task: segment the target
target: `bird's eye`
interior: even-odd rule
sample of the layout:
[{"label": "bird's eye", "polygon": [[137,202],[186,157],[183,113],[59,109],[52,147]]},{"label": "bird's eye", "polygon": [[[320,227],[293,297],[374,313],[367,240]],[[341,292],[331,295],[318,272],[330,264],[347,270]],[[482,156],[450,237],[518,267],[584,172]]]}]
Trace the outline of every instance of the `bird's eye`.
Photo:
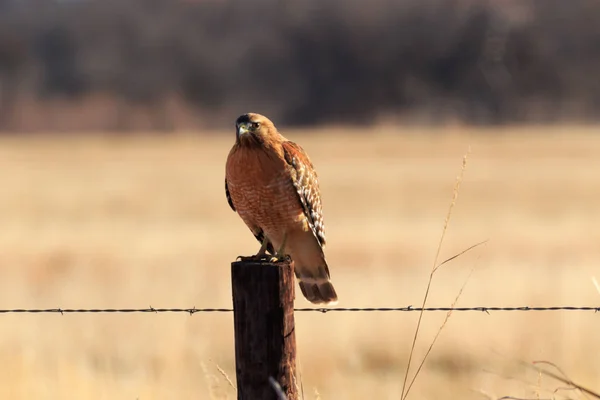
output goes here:
[{"label": "bird's eye", "polygon": [[254,124],[253,122],[253,127],[254,129],[258,129],[260,126],[260,122],[255,122]]}]

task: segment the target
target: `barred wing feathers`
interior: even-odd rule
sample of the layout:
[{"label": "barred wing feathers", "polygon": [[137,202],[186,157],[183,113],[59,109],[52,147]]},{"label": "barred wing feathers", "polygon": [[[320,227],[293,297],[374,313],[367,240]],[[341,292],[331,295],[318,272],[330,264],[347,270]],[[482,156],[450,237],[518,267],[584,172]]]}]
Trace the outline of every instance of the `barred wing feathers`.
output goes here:
[{"label": "barred wing feathers", "polygon": [[324,248],[326,244],[321,198],[317,174],[306,152],[296,143],[289,141],[285,141],[282,145],[286,162],[291,168],[292,180],[310,227],[319,244]]}]

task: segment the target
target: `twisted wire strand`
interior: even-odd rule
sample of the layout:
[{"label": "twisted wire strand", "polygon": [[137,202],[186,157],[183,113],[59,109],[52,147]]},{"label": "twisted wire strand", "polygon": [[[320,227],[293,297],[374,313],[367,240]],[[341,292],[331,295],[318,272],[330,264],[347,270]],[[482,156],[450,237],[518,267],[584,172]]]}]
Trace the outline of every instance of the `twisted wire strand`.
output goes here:
[{"label": "twisted wire strand", "polygon": [[[321,313],[340,312],[451,312],[483,312],[487,313],[496,312],[523,311],[592,311],[595,313],[600,312],[600,306],[596,307],[592,306],[521,306],[507,307],[487,306],[465,307],[427,307],[423,308],[417,307],[408,306],[404,307],[364,307],[360,308],[356,307],[338,308],[296,308],[295,312],[317,312]],[[24,313],[41,314],[49,314],[53,313],[62,314],[89,313],[186,313],[192,315],[198,313],[227,313],[235,311],[230,308],[155,308],[151,306],[147,308],[94,308],[90,309],[74,308],[38,308],[28,309],[24,308],[10,309],[0,309],[0,314],[20,314]]]}]

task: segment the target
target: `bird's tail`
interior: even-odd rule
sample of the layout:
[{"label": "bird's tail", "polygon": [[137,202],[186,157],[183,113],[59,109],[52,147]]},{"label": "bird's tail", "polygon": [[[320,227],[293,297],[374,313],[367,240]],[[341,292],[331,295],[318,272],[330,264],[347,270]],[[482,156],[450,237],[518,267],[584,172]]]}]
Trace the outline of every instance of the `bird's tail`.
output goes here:
[{"label": "bird's tail", "polygon": [[325,260],[322,247],[311,232],[301,232],[297,233],[293,232],[294,236],[287,242],[291,244],[289,248],[291,257],[294,263],[294,270],[299,283],[300,288],[305,298],[312,303],[323,305],[332,305],[337,303],[338,299],[337,294],[330,280],[330,275],[328,266]]},{"label": "bird's tail", "polygon": [[321,259],[321,266],[317,267],[307,265],[300,262],[294,262],[294,269],[302,293],[306,299],[315,304],[332,305],[337,303],[338,299],[337,294],[330,280],[330,276],[328,267],[324,260],[325,259]]},{"label": "bird's tail", "polygon": [[299,285],[301,290],[306,299],[315,304],[333,305],[337,304],[338,298],[335,290],[329,279],[316,280],[310,279],[302,280],[304,279],[300,278]]}]

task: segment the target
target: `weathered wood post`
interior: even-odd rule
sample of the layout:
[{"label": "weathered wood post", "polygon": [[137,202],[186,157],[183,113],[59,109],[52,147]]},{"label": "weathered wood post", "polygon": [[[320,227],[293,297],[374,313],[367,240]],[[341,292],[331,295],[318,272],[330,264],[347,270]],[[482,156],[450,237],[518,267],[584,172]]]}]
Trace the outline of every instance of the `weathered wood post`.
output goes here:
[{"label": "weathered wood post", "polygon": [[234,315],[236,374],[237,380],[238,400],[275,400],[279,398],[269,381],[269,376],[276,380],[289,400],[298,400],[296,380],[296,349],[294,315],[294,291],[295,287],[293,267],[290,262],[284,261],[276,263],[245,261],[236,261],[231,264],[231,269]]}]

